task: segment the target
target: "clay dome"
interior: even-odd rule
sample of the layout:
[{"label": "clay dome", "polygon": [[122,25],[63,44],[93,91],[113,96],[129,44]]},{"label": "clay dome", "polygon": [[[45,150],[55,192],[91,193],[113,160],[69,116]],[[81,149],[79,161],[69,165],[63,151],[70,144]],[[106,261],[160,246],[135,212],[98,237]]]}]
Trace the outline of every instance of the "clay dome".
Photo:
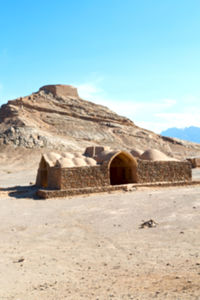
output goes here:
[{"label": "clay dome", "polygon": [[61,155],[57,153],[53,152],[49,152],[49,153],[43,155],[43,156],[45,160],[49,165],[50,167],[54,166],[57,160],[60,159]]},{"label": "clay dome", "polygon": [[129,152],[135,157],[140,158],[141,154],[142,156],[143,151],[135,148],[136,149],[133,149]]},{"label": "clay dome", "polygon": [[74,158],[73,161],[75,167],[79,167],[86,166],[87,165],[85,160],[83,159],[85,158]]},{"label": "clay dome", "polygon": [[80,153],[74,153],[74,158],[83,158],[83,155]]},{"label": "clay dome", "polygon": [[72,161],[72,160],[69,159],[64,157],[61,157],[58,161],[57,159],[56,166],[61,168],[74,167],[74,165]]},{"label": "clay dome", "polygon": [[70,153],[62,153],[62,156],[66,158],[71,159],[74,157],[74,154]]},{"label": "clay dome", "polygon": [[159,151],[160,150],[153,149],[149,149],[145,151],[140,157],[140,158],[144,160],[159,161],[176,161],[176,159],[169,157],[165,154]]},{"label": "clay dome", "polygon": [[87,164],[87,165],[92,166],[96,165],[96,161],[94,159],[87,157],[86,156],[85,160]]}]

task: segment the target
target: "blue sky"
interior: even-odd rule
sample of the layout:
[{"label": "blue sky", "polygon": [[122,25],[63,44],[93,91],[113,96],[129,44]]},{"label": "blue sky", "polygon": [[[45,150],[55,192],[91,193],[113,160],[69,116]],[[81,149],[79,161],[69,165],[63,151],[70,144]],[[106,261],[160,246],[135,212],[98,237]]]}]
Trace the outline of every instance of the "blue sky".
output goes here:
[{"label": "blue sky", "polygon": [[159,132],[169,127],[200,126],[200,83],[200,1],[194,0],[80,0],[60,0],[54,1],[48,0],[17,0],[0,1],[0,105],[19,96],[24,96],[36,91],[44,84],[71,84],[77,86],[82,97],[108,106],[113,110],[132,119],[138,125]]}]

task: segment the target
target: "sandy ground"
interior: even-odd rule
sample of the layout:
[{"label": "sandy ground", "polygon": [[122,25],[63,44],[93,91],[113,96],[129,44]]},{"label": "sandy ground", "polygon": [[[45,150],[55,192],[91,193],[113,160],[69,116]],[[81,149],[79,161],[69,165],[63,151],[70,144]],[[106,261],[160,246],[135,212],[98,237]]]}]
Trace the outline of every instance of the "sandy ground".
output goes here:
[{"label": "sandy ground", "polygon": [[[0,299],[36,300],[41,299],[55,300],[66,299],[78,300],[83,299],[105,300],[110,299],[200,299],[200,186],[193,187],[146,189],[124,192],[63,199],[39,200],[32,197],[33,190],[29,187],[19,188],[0,188],[0,236],[1,240],[0,249]],[[139,229],[139,224],[151,218],[159,224],[154,228]]]},{"label": "sandy ground", "polygon": [[[0,299],[32,300],[45,299],[51,300],[70,299],[74,300],[85,299],[99,300],[116,299],[200,299],[200,186],[175,188],[144,189],[126,192],[60,199],[44,200],[38,200],[34,195],[34,188],[29,184],[35,182],[36,172],[38,161],[27,158],[28,165],[10,155],[9,159],[0,166],[0,261]],[[153,218],[158,224],[155,228],[138,229],[142,221]],[[200,179],[200,170],[196,168],[193,172],[193,179]]]}]

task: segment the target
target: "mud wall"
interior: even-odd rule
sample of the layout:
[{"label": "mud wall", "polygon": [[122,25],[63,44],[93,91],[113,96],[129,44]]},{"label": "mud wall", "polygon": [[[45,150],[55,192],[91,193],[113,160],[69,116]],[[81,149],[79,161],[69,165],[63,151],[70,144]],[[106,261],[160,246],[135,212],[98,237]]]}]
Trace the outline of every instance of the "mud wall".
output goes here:
[{"label": "mud wall", "polygon": [[188,158],[187,160],[191,163],[193,169],[194,168],[199,168],[200,166],[200,158]]},{"label": "mud wall", "polygon": [[107,165],[99,165],[101,166],[96,166],[71,168],[67,168],[61,169],[61,173],[60,188],[63,189],[83,188],[90,187],[97,187],[109,185],[110,182],[108,169]]},{"label": "mud wall", "polygon": [[53,189],[60,189],[61,185],[61,169],[56,167],[52,167],[48,169],[48,188]]},{"label": "mud wall", "polygon": [[190,181],[192,177],[191,165],[189,162],[185,161],[181,162],[171,161],[152,161],[142,160],[138,159],[138,183],[153,182],[166,182],[166,181],[170,182],[183,181]]}]

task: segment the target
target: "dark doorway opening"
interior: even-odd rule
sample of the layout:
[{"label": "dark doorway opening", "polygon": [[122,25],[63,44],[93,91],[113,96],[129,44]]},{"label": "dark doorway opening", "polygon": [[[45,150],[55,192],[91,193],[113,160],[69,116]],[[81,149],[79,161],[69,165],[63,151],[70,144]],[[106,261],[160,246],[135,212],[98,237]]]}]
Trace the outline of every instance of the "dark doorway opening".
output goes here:
[{"label": "dark doorway opening", "polygon": [[47,188],[48,184],[48,173],[47,164],[44,159],[44,157],[41,162],[40,169],[40,181],[41,187],[46,188]]},{"label": "dark doorway opening", "polygon": [[111,162],[110,165],[110,181],[111,185],[116,185],[132,183],[136,183],[137,181],[137,164],[134,158],[127,154],[122,152],[123,153],[120,153],[116,156],[114,158]]}]

